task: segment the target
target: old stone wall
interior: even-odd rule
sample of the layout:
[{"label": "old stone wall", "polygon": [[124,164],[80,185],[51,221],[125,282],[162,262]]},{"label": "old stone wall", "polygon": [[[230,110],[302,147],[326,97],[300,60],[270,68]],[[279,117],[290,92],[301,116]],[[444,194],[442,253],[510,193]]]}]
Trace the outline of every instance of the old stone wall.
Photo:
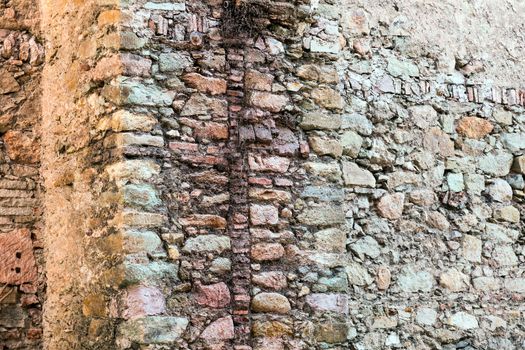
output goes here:
[{"label": "old stone wall", "polygon": [[33,1],[18,1],[12,3],[0,2],[0,349],[20,349],[39,348],[42,336],[42,307],[45,296],[45,286],[41,216],[42,212],[40,203],[41,189],[39,178],[40,150],[40,87],[42,66],[44,53],[39,25],[38,6]]},{"label": "old stone wall", "polygon": [[[518,71],[523,63],[523,5],[516,1],[489,2],[379,1],[157,1],[81,0],[41,2],[41,22],[21,14],[38,12],[34,5],[4,12],[1,53],[1,98],[6,98],[0,120],[2,181],[0,228],[5,242],[16,242],[33,259],[23,260],[25,280],[1,280],[0,344],[6,348],[85,349],[233,349],[237,350],[348,349],[515,349],[525,348],[525,250],[523,245],[525,182],[525,91]],[[42,342],[41,309],[44,293],[42,245],[44,249],[46,281]],[[1,249],[2,261],[14,261],[9,249]]]}]

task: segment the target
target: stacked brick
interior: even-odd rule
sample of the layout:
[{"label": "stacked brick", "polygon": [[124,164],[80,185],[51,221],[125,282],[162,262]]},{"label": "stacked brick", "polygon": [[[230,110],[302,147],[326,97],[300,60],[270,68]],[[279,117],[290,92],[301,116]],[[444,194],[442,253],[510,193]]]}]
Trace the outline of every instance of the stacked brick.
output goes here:
[{"label": "stacked brick", "polygon": [[0,349],[17,349],[38,348],[42,339],[42,307],[45,296],[45,284],[41,233],[40,184],[39,173],[40,151],[39,139],[40,111],[40,79],[44,54],[37,22],[31,19],[31,13],[35,8],[20,3],[9,6],[0,5]]}]

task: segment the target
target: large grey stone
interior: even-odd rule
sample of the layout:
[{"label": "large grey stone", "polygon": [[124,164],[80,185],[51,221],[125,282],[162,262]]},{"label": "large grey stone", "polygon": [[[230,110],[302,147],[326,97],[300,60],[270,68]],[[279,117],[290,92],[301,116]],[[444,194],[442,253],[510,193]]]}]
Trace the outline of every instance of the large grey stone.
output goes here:
[{"label": "large grey stone", "polygon": [[147,85],[140,82],[130,80],[126,80],[121,83],[122,94],[126,103],[147,106],[171,106],[173,101],[174,93],[162,90],[155,85]]},{"label": "large grey stone", "polygon": [[307,208],[297,217],[298,221],[304,224],[308,225],[325,226],[344,223],[345,219],[345,213],[340,205],[319,204],[321,205],[315,205]]},{"label": "large grey stone", "polygon": [[311,112],[304,115],[299,126],[305,130],[335,130],[341,128],[341,116],[337,114],[324,114],[320,112]]},{"label": "large grey stone", "polygon": [[404,268],[398,278],[397,282],[400,289],[405,292],[428,292],[432,290],[435,284],[435,280],[430,272],[422,270],[419,270],[412,266],[409,266]]},{"label": "large grey stone", "polygon": [[365,169],[360,168],[356,163],[350,162],[343,162],[343,177],[344,181],[347,186],[356,186],[371,187],[375,187],[376,181],[374,175],[369,171]]},{"label": "large grey stone", "polygon": [[174,52],[170,53],[161,53],[159,56],[159,70],[162,72],[171,72],[175,71],[180,72],[186,68],[192,66],[193,62],[190,56],[187,54],[179,52]]},{"label": "large grey stone", "polygon": [[194,237],[192,237],[186,240],[183,250],[188,253],[209,252],[213,252],[220,253],[231,248],[230,238],[226,236],[210,235],[201,235]]},{"label": "large grey stone", "polygon": [[504,133],[506,134],[502,134],[501,138],[503,145],[513,153],[518,152],[524,149],[525,149],[525,133]]},{"label": "large grey stone", "polygon": [[512,154],[502,151],[496,151],[496,152],[489,154],[483,156],[479,158],[479,168],[484,172],[490,175],[497,176],[506,176],[510,171],[513,162],[513,158]]}]

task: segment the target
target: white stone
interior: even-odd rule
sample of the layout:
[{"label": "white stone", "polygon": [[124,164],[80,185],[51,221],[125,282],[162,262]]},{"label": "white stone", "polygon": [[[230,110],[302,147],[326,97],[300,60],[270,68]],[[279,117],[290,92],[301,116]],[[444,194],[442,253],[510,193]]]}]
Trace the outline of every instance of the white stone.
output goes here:
[{"label": "white stone", "polygon": [[417,310],[416,318],[416,322],[421,325],[426,326],[431,326],[436,322],[438,313],[433,309],[429,308],[421,308]]},{"label": "white stone", "polygon": [[474,329],[479,327],[478,322],[476,317],[467,313],[463,312],[458,312],[448,318],[448,324],[456,327],[460,329],[465,330]]}]

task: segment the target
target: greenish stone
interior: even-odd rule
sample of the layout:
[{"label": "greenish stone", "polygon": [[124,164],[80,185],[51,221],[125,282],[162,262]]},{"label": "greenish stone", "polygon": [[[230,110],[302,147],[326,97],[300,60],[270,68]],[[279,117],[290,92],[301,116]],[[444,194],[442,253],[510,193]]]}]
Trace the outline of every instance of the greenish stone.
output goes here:
[{"label": "greenish stone", "polygon": [[162,261],[156,261],[146,264],[142,264],[127,262],[123,263],[124,278],[120,285],[129,285],[146,282],[155,283],[166,283],[166,284],[178,282],[179,280],[178,274],[179,268],[178,264],[164,262]]},{"label": "greenish stone", "polygon": [[512,154],[499,150],[493,153],[485,155],[479,158],[479,169],[488,174],[499,177],[508,175],[510,171],[513,162],[513,158]]},{"label": "greenish stone", "polygon": [[514,153],[522,150],[525,149],[525,133],[506,133],[501,136],[501,140],[504,146],[512,152]]},{"label": "greenish stone", "polygon": [[450,172],[447,176],[447,183],[450,191],[455,192],[461,192],[464,190],[465,186],[464,181],[463,174],[451,173]]},{"label": "greenish stone", "polygon": [[374,280],[370,275],[365,267],[360,264],[354,262],[350,262],[345,268],[345,272],[347,273],[348,279],[349,284],[353,285],[362,286],[370,285]]},{"label": "greenish stone", "polygon": [[344,198],[344,192],[341,188],[337,188],[316,186],[306,186],[301,194],[301,198],[314,198],[320,201],[342,201]]},{"label": "greenish stone", "polygon": [[402,61],[396,58],[389,58],[388,61],[387,71],[393,76],[396,77],[406,76],[413,77],[419,76],[419,70],[418,66],[413,63],[409,61]]},{"label": "greenish stone", "polygon": [[154,187],[148,184],[128,184],[123,189],[123,197],[124,203],[129,205],[138,206],[148,209],[153,208],[161,204],[161,200],[160,200]]},{"label": "greenish stone", "polygon": [[430,272],[426,271],[417,270],[416,268],[410,266],[403,269],[400,274],[398,278],[398,285],[400,289],[404,292],[427,292],[431,291],[434,286],[435,282],[434,278]]},{"label": "greenish stone", "polygon": [[126,80],[121,83],[122,94],[125,103],[130,104],[146,106],[171,106],[173,99],[173,93],[164,91],[154,85],[146,85],[136,81]]},{"label": "greenish stone", "polygon": [[350,129],[362,135],[367,136],[371,135],[373,131],[374,127],[371,121],[365,116],[357,113],[352,113],[354,114],[349,114],[343,115],[342,120],[342,129]]},{"label": "greenish stone", "polygon": [[186,68],[192,66],[193,62],[189,55],[183,53],[177,52],[170,53],[163,53],[159,55],[159,70],[162,72],[180,72]]},{"label": "greenish stone", "polygon": [[192,237],[187,240],[182,250],[188,253],[211,252],[221,253],[226,250],[230,250],[231,246],[230,238],[226,236],[210,235],[199,235],[201,236]]},{"label": "greenish stone", "polygon": [[[348,290],[348,278],[346,274],[344,272],[333,277],[321,277],[318,282],[322,286],[326,287],[326,291],[343,292]],[[323,292],[325,291],[323,290],[319,290]],[[316,291],[315,289],[314,287],[314,291]]]},{"label": "greenish stone", "polygon": [[135,342],[141,344],[166,344],[173,343],[182,336],[189,323],[188,319],[180,317],[156,316],[150,316],[126,321],[119,325],[118,334],[119,340],[124,341]]},{"label": "greenish stone", "polygon": [[355,159],[358,155],[363,143],[363,138],[355,132],[350,130],[345,132],[341,136],[341,144],[343,148],[343,154],[347,155]]}]

